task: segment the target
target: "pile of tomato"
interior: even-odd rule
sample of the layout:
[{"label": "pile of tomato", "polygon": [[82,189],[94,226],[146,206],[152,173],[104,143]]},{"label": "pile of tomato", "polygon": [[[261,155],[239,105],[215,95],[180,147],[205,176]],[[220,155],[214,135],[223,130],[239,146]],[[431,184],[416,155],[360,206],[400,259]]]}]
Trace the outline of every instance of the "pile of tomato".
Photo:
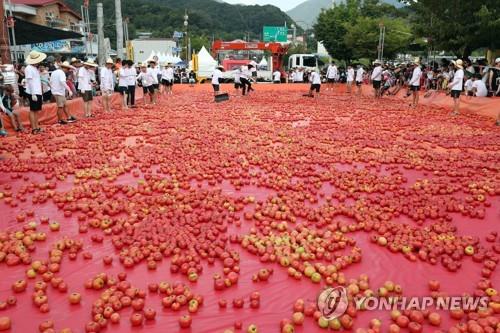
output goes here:
[{"label": "pile of tomato", "polygon": [[[139,328],[152,332],[190,329],[194,332],[314,332],[319,331],[396,332],[500,332],[499,258],[500,132],[478,116],[448,118],[445,111],[422,107],[412,111],[398,99],[384,99],[376,104],[370,99],[327,94],[309,100],[294,92],[276,88],[216,105],[206,93],[184,90],[154,106],[78,121],[73,127],[53,126],[40,136],[25,135],[2,142],[0,168],[0,272],[0,331],[51,333],[126,331]],[[488,298],[487,307],[468,311],[406,310],[372,314],[354,306],[354,297],[362,295],[390,299],[406,296],[440,296],[465,294]],[[369,251],[380,251],[399,263],[388,270],[428,269],[441,278],[421,274],[408,283],[374,273],[365,258]],[[343,285],[349,293],[350,305],[341,317],[327,320],[316,307],[316,297],[323,288]],[[475,279],[461,283],[462,289],[446,288],[468,270]],[[61,318],[67,310],[79,319]],[[33,320],[22,319],[33,314]]]}]

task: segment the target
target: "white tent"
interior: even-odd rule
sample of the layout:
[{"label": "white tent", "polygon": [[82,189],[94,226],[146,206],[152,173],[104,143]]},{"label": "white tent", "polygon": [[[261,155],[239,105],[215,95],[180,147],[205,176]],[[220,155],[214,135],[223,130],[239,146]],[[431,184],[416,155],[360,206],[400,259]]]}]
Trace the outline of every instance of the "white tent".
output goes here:
[{"label": "white tent", "polygon": [[216,61],[210,54],[206,49],[204,45],[199,52],[197,56],[198,56],[198,74],[197,72],[198,77],[211,77],[211,76],[217,65]]}]

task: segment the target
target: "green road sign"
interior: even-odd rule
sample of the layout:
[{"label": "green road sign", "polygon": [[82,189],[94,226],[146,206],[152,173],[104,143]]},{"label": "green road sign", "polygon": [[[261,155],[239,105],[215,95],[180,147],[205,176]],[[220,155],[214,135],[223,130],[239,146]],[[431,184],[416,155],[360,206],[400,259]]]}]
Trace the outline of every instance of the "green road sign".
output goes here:
[{"label": "green road sign", "polygon": [[287,42],[287,34],[288,30],[286,26],[264,26],[263,29],[263,41],[266,42]]}]

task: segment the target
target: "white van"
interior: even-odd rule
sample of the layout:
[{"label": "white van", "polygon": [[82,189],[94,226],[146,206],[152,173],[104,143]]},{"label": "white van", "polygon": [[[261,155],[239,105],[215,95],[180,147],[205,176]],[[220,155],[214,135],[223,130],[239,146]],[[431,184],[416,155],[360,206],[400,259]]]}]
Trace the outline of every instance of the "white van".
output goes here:
[{"label": "white van", "polygon": [[289,57],[288,64],[288,69],[301,68],[303,68],[311,70],[315,70],[319,68],[318,58],[316,55],[312,54],[294,54]]}]

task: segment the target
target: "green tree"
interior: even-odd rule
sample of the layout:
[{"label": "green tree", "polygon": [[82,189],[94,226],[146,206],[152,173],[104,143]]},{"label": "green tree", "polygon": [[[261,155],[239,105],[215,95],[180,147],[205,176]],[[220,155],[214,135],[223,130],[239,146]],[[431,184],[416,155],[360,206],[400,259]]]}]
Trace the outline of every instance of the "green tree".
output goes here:
[{"label": "green tree", "polygon": [[379,37],[379,25],[382,24],[385,26],[386,30],[384,46],[384,58],[393,58],[399,52],[403,50],[409,45],[413,38],[409,27],[403,19],[373,18],[361,16],[357,18],[354,24],[350,24],[346,25],[346,32],[344,39],[346,47],[351,50],[355,59],[366,58],[372,59],[377,57]]},{"label": "green tree", "polygon": [[317,40],[322,41],[324,46],[332,57],[349,61],[353,57],[352,50],[347,47],[345,42],[344,37],[347,32],[347,26],[355,20],[359,14],[360,2],[359,0],[347,0],[347,1],[331,9],[323,10],[317,18],[317,22],[314,26],[315,34]]},{"label": "green tree", "polygon": [[498,31],[500,31],[500,5],[498,0],[486,0],[480,1],[460,0],[446,1],[424,0],[400,0],[409,5],[413,12],[411,17],[415,27],[415,31],[419,36],[428,38],[435,48],[453,52],[456,56],[468,57],[472,51],[480,47],[488,47],[492,48],[499,47]]},{"label": "green tree", "polygon": [[379,38],[379,24],[383,23],[386,27],[386,34],[383,54],[387,57],[393,57],[397,53],[404,50],[412,40],[412,34],[407,22],[408,10],[399,9],[391,5],[382,3],[378,0],[348,0],[345,2],[321,13],[314,28],[317,38],[321,40],[332,57],[349,62],[353,59],[368,58],[372,59],[376,57]]}]

